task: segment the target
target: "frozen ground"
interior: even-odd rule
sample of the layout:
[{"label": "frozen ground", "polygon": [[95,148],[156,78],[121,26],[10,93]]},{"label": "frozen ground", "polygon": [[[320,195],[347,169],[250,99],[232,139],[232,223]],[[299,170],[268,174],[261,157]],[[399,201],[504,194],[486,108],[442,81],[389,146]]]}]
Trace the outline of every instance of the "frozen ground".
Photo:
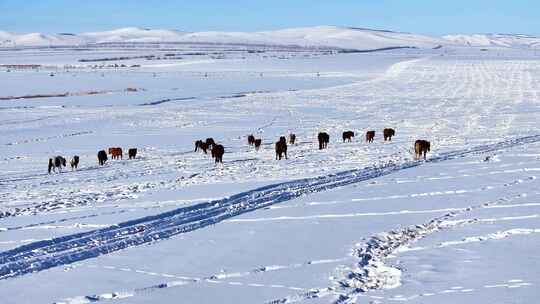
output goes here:
[{"label": "frozen ground", "polygon": [[[3,303],[83,303],[94,302],[139,303],[180,301],[187,303],[391,303],[398,301],[417,303],[533,303],[538,297],[539,202],[540,140],[538,124],[540,79],[540,62],[533,52],[497,49],[400,50],[365,54],[343,54],[330,51],[275,49],[263,53],[212,48],[218,55],[186,55],[180,60],[155,61],[138,58],[116,62],[138,67],[94,67],[78,59],[155,55],[186,50],[117,49],[1,51],[0,65],[39,64],[40,69],[2,68],[0,76],[4,85],[0,97],[96,91],[106,92],[94,95],[0,100],[0,160],[3,170],[0,176],[0,291]],[[215,166],[209,156],[193,152],[193,141],[211,136],[226,147],[223,165]],[[104,168],[97,165],[96,152],[111,146],[139,147],[138,159],[110,160]],[[81,165],[78,171],[47,175],[47,158],[54,155],[81,155]],[[289,147],[289,160],[275,161],[272,143],[290,132],[296,133],[300,143]],[[426,163],[412,160],[412,142],[419,137],[431,140],[433,148]],[[328,150],[316,150],[316,133],[327,130],[332,137]],[[246,135],[252,133],[263,139],[264,146],[258,153],[247,146]],[[379,135],[384,127],[394,127],[398,133],[392,142],[384,143]],[[359,132],[352,143],[341,143],[341,132],[348,130]],[[372,129],[378,131],[375,143],[363,143],[363,132]]]}]

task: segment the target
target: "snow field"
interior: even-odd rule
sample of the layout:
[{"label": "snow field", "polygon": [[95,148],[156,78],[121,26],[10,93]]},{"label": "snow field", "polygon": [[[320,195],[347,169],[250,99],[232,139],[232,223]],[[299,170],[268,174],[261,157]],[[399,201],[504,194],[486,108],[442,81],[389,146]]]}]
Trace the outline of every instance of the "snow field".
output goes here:
[{"label": "snow field", "polygon": [[[539,62],[534,60],[421,56],[374,71],[367,79],[344,85],[299,90],[250,94],[240,98],[199,99],[144,107],[131,105],[106,107],[102,104],[114,104],[115,96],[90,96],[77,107],[6,108],[0,111],[4,123],[3,162],[6,170],[0,175],[2,275],[20,277],[2,280],[0,288],[9,303],[36,302],[84,303],[103,300],[124,303],[160,302],[180,297],[187,302],[352,303],[357,300],[390,303],[396,301],[485,302],[514,299],[535,300],[534,286],[539,281],[530,274],[535,265],[534,240],[538,236],[537,173],[540,169],[537,136]],[[94,155],[98,148],[114,145],[139,147],[139,159],[112,161],[98,169]],[[55,154],[79,154],[83,161],[80,170],[47,176],[43,159]],[[192,152],[194,140],[212,136],[227,147],[223,166],[215,166],[208,156]],[[290,131],[296,133],[300,144],[288,147],[289,161],[274,161],[273,142]],[[431,161],[424,164],[411,161],[412,142],[421,137],[432,141]],[[328,130],[332,138],[328,150],[316,150],[316,132]],[[258,153],[247,147],[245,136],[252,132],[266,143]],[[391,143],[383,143],[380,134],[384,127],[394,127],[398,133]],[[369,251],[374,263],[361,264],[367,248],[380,235],[376,251]],[[358,132],[353,143],[341,143],[341,132],[349,129]],[[363,143],[363,133],[369,129],[377,130],[375,144]],[[355,279],[350,273],[361,274],[350,286],[367,286],[363,293],[341,284]],[[41,286],[40,290],[25,292],[24,297],[16,292],[29,285]],[[381,279],[381,269],[392,272],[391,279]],[[28,106],[49,101],[24,101]],[[59,103],[68,103],[80,97],[69,97]],[[175,236],[166,242],[155,239]]]}]

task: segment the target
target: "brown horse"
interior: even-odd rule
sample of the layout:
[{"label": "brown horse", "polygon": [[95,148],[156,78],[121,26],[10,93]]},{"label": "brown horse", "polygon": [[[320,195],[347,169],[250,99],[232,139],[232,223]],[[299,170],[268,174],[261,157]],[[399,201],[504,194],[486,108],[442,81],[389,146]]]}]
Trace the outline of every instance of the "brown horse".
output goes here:
[{"label": "brown horse", "polygon": [[353,131],[347,131],[343,132],[342,137],[344,143],[347,139],[348,142],[351,142],[355,135]]},{"label": "brown horse", "polygon": [[415,151],[415,159],[419,159],[422,157],[422,153],[423,155],[424,160],[426,159],[426,155],[430,150],[430,142],[425,140],[416,140],[415,143],[414,147]]},{"label": "brown horse", "polygon": [[287,159],[287,143],[285,137],[280,137],[280,139],[279,141],[275,143],[276,159],[277,160],[281,160],[283,156],[284,155],[285,155],[285,159]]},{"label": "brown horse", "polygon": [[384,141],[388,141],[387,140],[391,141],[392,138],[395,134],[395,130],[391,128],[385,128],[383,131]]},{"label": "brown horse", "polygon": [[252,146],[253,144],[254,146],[255,140],[255,139],[254,135],[250,134],[252,135],[249,135],[247,139],[248,141],[248,145]]},{"label": "brown horse", "polygon": [[137,154],[137,148],[130,148],[128,151],[129,160],[130,159],[135,159]]},{"label": "brown horse", "polygon": [[373,131],[367,131],[366,134],[366,142],[370,143],[373,142],[375,135],[375,131],[371,130]]},{"label": "brown horse", "polygon": [[319,133],[318,134],[319,149],[321,150],[327,148],[329,141],[330,137],[328,133],[324,132],[321,132]]},{"label": "brown horse", "polygon": [[292,145],[294,145],[296,140],[296,134],[292,133],[289,136],[289,143]]},{"label": "brown horse", "polygon": [[123,157],[123,153],[121,148],[119,147],[111,147],[113,148],[109,148],[108,151],[111,156],[112,159],[122,159]]},{"label": "brown horse", "polygon": [[262,143],[262,140],[260,139],[255,139],[254,143],[255,149],[258,151],[259,150]]},{"label": "brown horse", "polygon": [[222,158],[225,151],[223,146],[219,144],[214,144],[211,151],[212,156],[215,160],[215,163],[223,163],[223,162]]}]

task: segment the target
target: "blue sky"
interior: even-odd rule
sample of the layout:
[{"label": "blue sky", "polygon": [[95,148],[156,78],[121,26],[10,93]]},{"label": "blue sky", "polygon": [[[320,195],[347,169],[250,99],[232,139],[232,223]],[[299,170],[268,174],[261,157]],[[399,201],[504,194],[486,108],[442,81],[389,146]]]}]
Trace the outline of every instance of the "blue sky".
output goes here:
[{"label": "blue sky", "polygon": [[232,31],[253,31],[305,26],[330,25],[378,28],[437,35],[449,33],[485,33],[492,32],[540,34],[540,0],[376,0],[329,0],[325,1],[313,0],[208,0],[188,1],[176,0],[166,1],[144,0],[137,1],[115,0],[0,0],[0,30],[23,32],[39,31],[48,33],[97,31],[129,26],[175,29],[191,31],[217,30]]}]

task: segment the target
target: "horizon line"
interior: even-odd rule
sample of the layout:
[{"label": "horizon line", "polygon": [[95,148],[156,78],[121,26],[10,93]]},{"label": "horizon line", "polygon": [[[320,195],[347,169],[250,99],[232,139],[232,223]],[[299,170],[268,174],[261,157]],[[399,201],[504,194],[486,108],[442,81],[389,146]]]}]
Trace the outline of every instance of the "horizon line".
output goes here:
[{"label": "horizon line", "polygon": [[209,30],[189,31],[176,28],[162,28],[158,27],[154,28],[141,26],[135,26],[125,26],[101,30],[81,31],[77,32],[63,31],[58,32],[40,31],[36,31],[24,32],[4,30],[0,29],[0,32],[5,32],[15,34],[31,34],[36,33],[54,35],[64,35],[68,34],[75,35],[90,33],[95,33],[106,32],[124,29],[137,29],[150,31],[153,30],[163,30],[176,31],[188,33],[219,32],[224,33],[254,33],[269,32],[293,29],[328,27],[341,28],[345,29],[373,31],[409,34],[414,34],[426,36],[439,37],[450,35],[523,35],[533,37],[540,37],[534,34],[514,32],[471,32],[467,33],[463,32],[450,32],[442,34],[429,34],[418,32],[402,31],[391,29],[375,28],[359,26],[322,25],[304,26],[282,27],[271,29],[251,31],[238,31],[216,30]]}]

